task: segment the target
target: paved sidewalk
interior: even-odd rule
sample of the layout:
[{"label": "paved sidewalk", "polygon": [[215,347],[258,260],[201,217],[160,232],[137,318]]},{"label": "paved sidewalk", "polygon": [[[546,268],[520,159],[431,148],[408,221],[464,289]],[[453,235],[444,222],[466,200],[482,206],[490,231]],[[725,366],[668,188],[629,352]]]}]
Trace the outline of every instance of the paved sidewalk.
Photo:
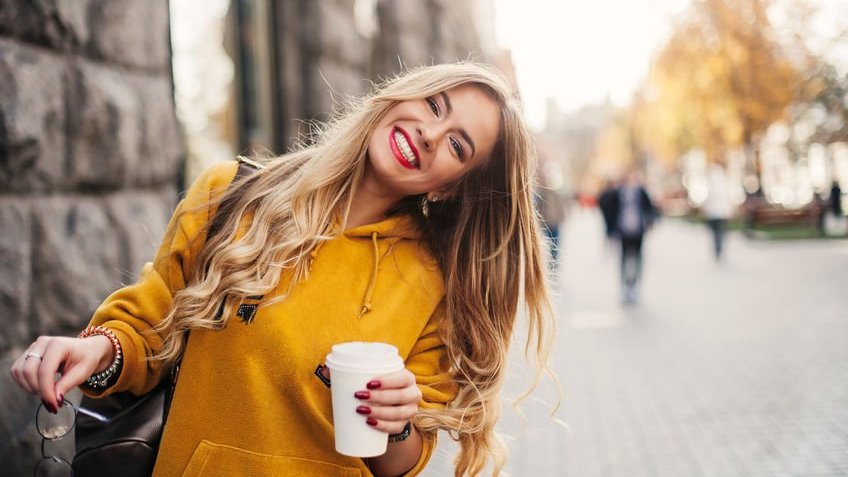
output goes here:
[{"label": "paved sidewalk", "polygon": [[[724,262],[713,263],[707,229],[673,220],[662,221],[646,241],[644,280],[640,303],[634,307],[622,307],[617,282],[617,253],[603,248],[600,218],[590,210],[576,213],[564,230],[564,246],[556,305],[560,328],[552,363],[566,390],[559,416],[569,427],[560,426],[546,415],[554,393],[548,383],[520,407],[527,416],[525,431],[515,411],[505,405],[501,429],[510,437],[508,471],[512,476],[640,477],[848,476],[848,241],[752,242],[731,234]],[[425,475],[432,476],[452,475],[453,444],[442,438],[441,449]],[[513,359],[505,397],[515,397],[528,377],[522,361]]]}]

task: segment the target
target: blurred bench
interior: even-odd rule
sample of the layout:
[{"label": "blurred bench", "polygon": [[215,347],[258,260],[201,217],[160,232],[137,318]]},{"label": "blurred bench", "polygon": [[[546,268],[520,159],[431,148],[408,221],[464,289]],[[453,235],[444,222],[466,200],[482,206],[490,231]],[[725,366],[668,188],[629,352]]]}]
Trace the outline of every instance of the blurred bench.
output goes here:
[{"label": "blurred bench", "polygon": [[760,202],[752,204],[746,208],[746,224],[750,227],[791,226],[802,226],[812,228],[820,228],[824,209],[823,205],[818,201],[815,200],[804,206],[799,208],[786,208],[776,205]]}]

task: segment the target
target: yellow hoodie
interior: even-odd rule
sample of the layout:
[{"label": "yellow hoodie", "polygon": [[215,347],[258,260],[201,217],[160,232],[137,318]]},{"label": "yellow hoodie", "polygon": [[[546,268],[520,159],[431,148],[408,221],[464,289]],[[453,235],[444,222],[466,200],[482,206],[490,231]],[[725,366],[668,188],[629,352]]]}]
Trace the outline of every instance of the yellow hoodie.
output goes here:
[{"label": "yellow hoodie", "polygon": [[[174,398],[154,471],[154,476],[371,476],[363,460],[335,453],[330,391],[317,371],[333,344],[348,341],[380,341],[397,345],[408,369],[413,372],[423,393],[422,407],[441,408],[453,398],[454,389],[449,377],[445,348],[437,335],[444,295],[442,274],[410,219],[399,216],[374,224],[357,227],[322,245],[313,260],[309,279],[297,285],[286,299],[266,307],[241,306],[241,318],[234,317],[222,331],[193,330],[186,348]],[[116,332],[124,352],[124,366],[118,381],[102,395],[127,390],[140,395],[157,385],[164,371],[158,362],[146,360],[161,348],[161,340],[156,334],[144,333],[165,316],[203,242],[195,239],[211,217],[208,211],[179,214],[183,210],[192,211],[227,189],[236,174],[237,162],[226,162],[210,168],[192,185],[173,217],[154,262],[145,266],[138,282],[113,292],[97,310],[90,324],[107,326]],[[418,463],[407,475],[416,475],[423,469],[435,448],[435,436],[428,436]],[[370,311],[361,313],[364,303]]]}]

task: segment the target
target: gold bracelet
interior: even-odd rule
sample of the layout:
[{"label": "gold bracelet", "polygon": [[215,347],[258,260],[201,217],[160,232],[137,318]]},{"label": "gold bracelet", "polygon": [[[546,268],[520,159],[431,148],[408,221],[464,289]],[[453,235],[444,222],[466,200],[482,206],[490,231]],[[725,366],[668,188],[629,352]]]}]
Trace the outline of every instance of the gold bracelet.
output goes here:
[{"label": "gold bracelet", "polygon": [[113,331],[103,326],[89,326],[78,335],[79,338],[86,338],[94,336],[104,336],[108,338],[112,345],[114,358],[111,364],[103,371],[90,376],[86,381],[87,385],[94,389],[104,389],[108,387],[113,377],[117,375],[122,363],[122,349],[119,340]]}]

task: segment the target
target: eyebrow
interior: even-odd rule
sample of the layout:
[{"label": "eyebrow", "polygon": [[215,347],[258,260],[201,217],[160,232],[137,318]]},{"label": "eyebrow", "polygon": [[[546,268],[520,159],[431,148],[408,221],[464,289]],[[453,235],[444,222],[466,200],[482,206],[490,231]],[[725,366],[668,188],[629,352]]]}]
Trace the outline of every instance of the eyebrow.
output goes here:
[{"label": "eyebrow", "polygon": [[[476,147],[474,142],[469,135],[465,129],[459,129],[458,132],[463,138],[470,146],[472,150],[472,158],[476,153]],[[451,114],[453,110],[451,104],[450,99],[446,92],[443,91],[439,93],[445,103],[445,107],[448,114]]]}]

